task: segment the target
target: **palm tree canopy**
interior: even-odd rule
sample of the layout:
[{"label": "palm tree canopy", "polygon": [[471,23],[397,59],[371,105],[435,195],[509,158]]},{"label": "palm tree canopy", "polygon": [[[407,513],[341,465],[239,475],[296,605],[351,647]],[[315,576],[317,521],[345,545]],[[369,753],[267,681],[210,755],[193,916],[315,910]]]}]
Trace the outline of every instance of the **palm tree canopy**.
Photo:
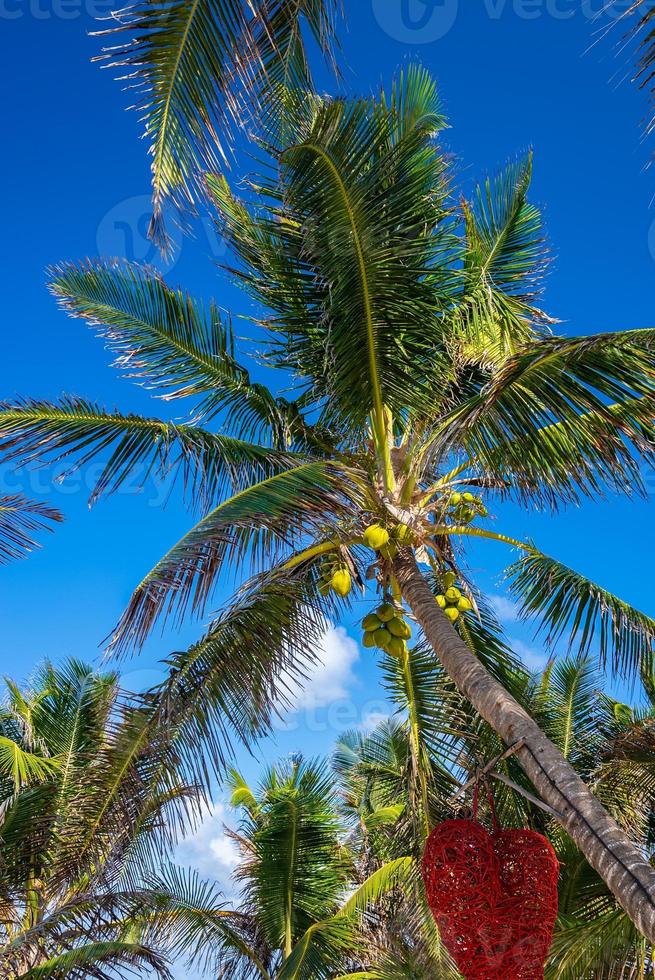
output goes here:
[{"label": "palm tree canopy", "polygon": [[[139,465],[158,477],[175,469],[206,516],[169,551],[138,587],[115,637],[116,645],[141,644],[162,612],[202,612],[223,570],[254,575],[182,666],[177,690],[200,657],[205,685],[244,635],[236,624],[245,615],[251,641],[275,619],[284,592],[284,623],[267,653],[267,684],[294,662],[300,672],[335,602],[318,593],[318,572],[326,554],[337,554],[363,582],[366,566],[361,535],[368,522],[408,520],[435,569],[435,590],[444,568],[457,567],[456,545],[474,534],[522,546],[525,554],[512,573],[516,599],[554,635],[577,639],[630,672],[652,657],[653,621],[527,544],[494,534],[484,524],[485,505],[496,495],[557,506],[608,490],[640,490],[643,459],[652,460],[653,334],[647,330],[574,338],[556,336],[538,304],[539,280],[546,258],[540,214],[527,200],[532,163],[528,157],[487,182],[460,209],[452,199],[453,176],[435,138],[445,124],[434,83],[424,70],[411,67],[398,78],[388,96],[350,101],[302,97],[280,88],[281,108],[271,120],[261,151],[269,160],[246,201],[236,198],[223,177],[207,177],[221,229],[236,253],[232,273],[260,305],[259,323],[269,336],[263,363],[280,374],[269,386],[253,381],[236,346],[229,320],[137,266],[103,260],[53,269],[51,288],[67,311],[89,322],[116,353],[116,367],[168,398],[190,401],[191,420],[180,424],[124,415],[79,399],[6,403],[0,413],[0,444],[5,460],[87,462],[101,452],[107,461],[92,498],[116,489]],[[468,509],[450,506],[451,496],[469,487],[476,499]],[[274,393],[291,384],[292,398]]]}]

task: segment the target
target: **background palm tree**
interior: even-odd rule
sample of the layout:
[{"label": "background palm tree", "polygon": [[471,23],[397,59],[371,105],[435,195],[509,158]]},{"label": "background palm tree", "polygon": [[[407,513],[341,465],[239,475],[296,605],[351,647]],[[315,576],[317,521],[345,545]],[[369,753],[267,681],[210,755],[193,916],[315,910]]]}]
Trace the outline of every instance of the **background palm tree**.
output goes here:
[{"label": "background palm tree", "polygon": [[5,978],[112,978],[133,976],[136,969],[169,978],[168,964],[179,957],[195,964],[210,964],[222,957],[224,945],[231,941],[231,921],[238,916],[226,911],[216,886],[201,881],[196,874],[162,863],[161,853],[170,853],[180,827],[198,814],[197,791],[178,778],[174,749],[163,731],[152,726],[152,709],[121,694],[114,674],[98,674],[79,662],[70,662],[60,667],[43,666],[30,686],[22,688],[7,680],[8,694],[0,716],[0,971]]},{"label": "background palm tree", "polygon": [[240,847],[241,859],[235,875],[242,888],[231,956],[222,961],[223,975],[283,980],[312,980],[336,976],[351,965],[360,966],[365,955],[361,918],[406,878],[412,861],[405,857],[379,863],[371,876],[358,874],[354,853],[345,843],[332,774],[325,765],[297,758],[269,769],[256,789],[251,789],[242,776],[233,770],[229,779],[233,806],[242,812],[240,830],[232,836]]},{"label": "background palm tree", "polygon": [[[259,150],[268,158],[246,201],[235,197],[223,177],[207,176],[221,229],[235,252],[234,276],[258,303],[265,365],[281,372],[270,388],[254,383],[237,355],[229,321],[213,306],[207,310],[138,266],[102,261],[54,269],[51,288],[68,311],[92,324],[115,352],[122,371],[168,398],[190,398],[192,419],[179,424],[112,413],[79,399],[7,404],[0,414],[0,445],[5,458],[36,461],[73,458],[76,466],[109,449],[94,497],[116,488],[136,467],[161,476],[176,467],[204,517],[164,557],[137,588],[112,640],[114,651],[140,646],[162,614],[203,613],[223,570],[240,580],[240,588],[193,650],[171,657],[171,679],[159,693],[160,717],[173,717],[190,775],[207,778],[196,749],[202,741],[221,772],[230,730],[247,741],[266,729],[274,701],[315,656],[326,621],[341,613],[349,582],[370,583],[395,609],[400,633],[404,597],[451,680],[506,743],[522,743],[514,758],[647,937],[655,937],[655,871],[580,780],[575,769],[483,662],[492,641],[465,566],[463,547],[470,537],[508,544],[525,555],[510,570],[516,601],[525,613],[539,618],[551,638],[563,637],[586,652],[595,642],[602,660],[629,676],[651,669],[654,621],[536,549],[486,525],[494,498],[558,507],[610,489],[639,491],[641,461],[653,462],[654,332],[646,330],[572,338],[553,335],[538,302],[538,283],[545,259],[540,213],[527,200],[532,160],[512,165],[460,207],[449,190],[454,177],[434,138],[444,124],[433,80],[421,69],[410,69],[380,99],[333,100],[282,88]],[[461,607],[444,612],[434,599],[451,589]],[[365,545],[374,526],[376,555]],[[292,398],[278,396],[279,385],[292,388]]]}]

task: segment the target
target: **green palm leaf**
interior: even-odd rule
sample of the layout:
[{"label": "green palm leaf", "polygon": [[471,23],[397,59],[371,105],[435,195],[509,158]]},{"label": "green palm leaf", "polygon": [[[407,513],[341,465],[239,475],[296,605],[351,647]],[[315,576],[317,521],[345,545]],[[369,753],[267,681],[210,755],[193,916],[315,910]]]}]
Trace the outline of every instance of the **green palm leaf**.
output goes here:
[{"label": "green palm leaf", "polygon": [[125,262],[94,260],[82,265],[65,264],[50,270],[50,288],[66,311],[95,327],[117,357],[115,365],[128,376],[143,382],[169,399],[192,397],[198,402],[197,412],[202,415],[213,415],[228,408],[230,422],[239,433],[251,436],[256,433],[273,435],[279,441],[285,435],[283,414],[267,387],[251,383],[247,370],[235,360],[231,327],[213,303],[208,310],[181,291],[171,289],[151,270]]},{"label": "green palm leaf", "polygon": [[[492,473],[500,453],[511,459],[512,476],[534,482],[536,459],[529,451],[522,467],[522,446],[530,447],[530,439],[543,428],[561,424],[567,436],[584,437],[586,443],[597,439],[601,452],[607,443],[611,460],[616,453],[617,436],[623,434],[628,443],[647,459],[652,458],[652,446],[643,436],[648,433],[652,414],[655,392],[655,334],[650,329],[572,338],[556,337],[538,340],[508,359],[490,381],[439,424],[432,442],[445,446],[459,443],[484,472],[487,465]],[[542,464],[547,475],[549,462],[546,453]]]},{"label": "green palm leaf", "polygon": [[306,85],[309,75],[300,23],[303,19],[325,53],[330,53],[338,7],[336,0],[277,0],[252,4],[237,0],[191,0],[168,0],[161,4],[138,3],[116,14],[118,25],[100,33],[114,45],[105,49],[102,59],[111,67],[119,69],[139,93],[138,108],[145,121],[145,133],[152,157],[153,193],[153,216],[150,232],[157,244],[167,246],[162,206],[169,197],[180,207],[188,207],[194,201],[194,182],[203,170],[214,169],[224,158],[231,141],[230,129],[243,125],[247,110],[244,95],[255,105],[263,100],[271,83]]},{"label": "green palm leaf", "polygon": [[[187,651],[169,657],[170,678],[153,695],[155,708],[165,728],[175,733],[175,742],[180,764],[192,782],[205,784],[209,781],[208,770],[224,777],[234,739],[247,745],[268,732],[276,713],[288,707],[308,671],[318,660],[322,637],[334,612],[320,596],[311,581],[299,576],[281,573],[254,579],[222,611],[202,639]],[[238,794],[237,803],[243,807],[247,801],[243,794]],[[235,786],[233,773],[230,785]]]},{"label": "green palm leaf", "polygon": [[77,398],[64,398],[58,403],[26,401],[0,405],[0,451],[5,459],[42,464],[56,464],[71,459],[75,460],[58,476],[61,480],[108,452],[108,457],[91,493],[91,503],[102,496],[116,491],[129,479],[139,486],[144,486],[150,477],[163,482],[168,476],[178,480],[196,506],[210,505],[225,495],[226,490],[236,492],[253,483],[297,464],[301,457],[221,434],[215,434],[194,425],[163,422],[158,419],[107,411],[93,403]]},{"label": "green palm leaf", "polygon": [[128,642],[143,643],[159,615],[176,610],[182,615],[190,604],[193,613],[201,613],[226,562],[232,562],[232,571],[236,573],[237,563],[259,555],[274,557],[326,521],[329,515],[348,513],[349,477],[357,473],[330,463],[308,463],[283,472],[246,489],[218,506],[181,539],[149,573],[135,591],[112,639],[112,647],[123,648]]},{"label": "green palm leaf", "polygon": [[524,615],[538,617],[541,629],[545,631],[549,642],[554,643],[565,636],[570,647],[576,642],[581,656],[596,645],[601,663],[611,662],[612,668],[625,674],[651,670],[655,648],[655,621],[577,572],[536,551],[530,551],[508,570],[511,591],[519,601]]},{"label": "green palm leaf", "polygon": [[532,175],[532,153],[525,160],[509,166],[493,181],[489,180],[476,190],[473,202],[463,204],[466,239],[463,279],[463,297],[458,301],[458,320],[464,328],[464,355],[490,363],[501,361],[529,337],[535,325],[548,319],[534,305],[545,264],[542,222],[538,209],[528,202],[527,197]]}]

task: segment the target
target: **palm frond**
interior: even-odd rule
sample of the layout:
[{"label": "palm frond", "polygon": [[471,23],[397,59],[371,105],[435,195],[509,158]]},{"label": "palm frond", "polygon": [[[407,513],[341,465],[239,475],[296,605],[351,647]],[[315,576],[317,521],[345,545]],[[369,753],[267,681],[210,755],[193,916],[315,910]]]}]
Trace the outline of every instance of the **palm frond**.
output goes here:
[{"label": "palm frond", "polygon": [[54,522],[60,522],[64,519],[58,510],[28,499],[20,494],[0,496],[0,566],[29,554],[36,546],[33,535],[41,530],[50,529],[49,525]]},{"label": "palm frond", "polygon": [[557,561],[534,550],[517,561],[508,571],[511,592],[519,601],[523,616],[537,617],[540,623],[539,629],[546,632],[548,641],[553,643],[564,637],[570,648],[575,642],[581,656],[595,648],[603,665],[607,662],[624,675],[640,675],[640,671],[652,669],[655,646],[655,620],[625,602],[580,574]]},{"label": "palm frond", "polygon": [[268,434],[278,442],[286,437],[284,417],[275,399],[265,386],[251,382],[248,371],[236,361],[230,322],[213,303],[207,309],[180,290],[171,289],[151,270],[132,263],[98,259],[80,265],[66,264],[50,269],[50,288],[68,314],[83,319],[93,326],[117,356],[115,364],[126,376],[144,383],[168,400],[189,397],[196,399],[196,413],[211,416],[224,409],[229,410],[228,420],[238,434],[251,439],[257,434]]},{"label": "palm frond", "polygon": [[79,398],[64,398],[56,403],[29,400],[0,404],[0,457],[7,461],[38,465],[68,463],[57,475],[61,481],[99,457],[108,456],[90,494],[90,503],[95,503],[101,496],[114,493],[128,480],[133,487],[144,487],[150,478],[162,483],[171,478],[171,487],[178,480],[188,498],[197,506],[210,506],[230,492],[234,493],[277,472],[297,465],[304,458],[289,452],[282,452],[221,434],[215,434],[194,425],[164,422],[158,419],[105,410],[98,405]]},{"label": "palm frond", "polygon": [[182,617],[189,606],[195,614],[201,614],[226,562],[231,561],[231,573],[236,574],[239,564],[249,559],[256,562],[260,554],[270,558],[319,527],[328,517],[349,512],[348,489],[356,472],[334,464],[317,462],[300,465],[247,488],[218,506],[181,539],[149,573],[135,591],[111,641],[112,648],[121,649],[131,642],[139,646],[144,642],[157,618],[175,611]]},{"label": "palm frond", "polygon": [[235,740],[247,745],[268,732],[275,715],[290,705],[293,696],[319,657],[322,637],[334,612],[321,597],[310,578],[279,573],[258,578],[248,583],[212,624],[204,637],[189,650],[169,657],[170,678],[152,696],[163,726],[174,734],[180,764],[192,782],[210,784],[210,772],[224,777]]},{"label": "palm frond", "polygon": [[463,203],[466,239],[462,298],[458,301],[456,322],[463,331],[463,354],[465,358],[483,359],[484,363],[500,363],[529,337],[535,326],[548,318],[534,306],[546,260],[540,211],[526,200],[532,175],[532,153],[526,159],[510,165],[493,181],[489,179],[476,189],[473,203]]},{"label": "palm frond", "polygon": [[51,778],[61,767],[61,759],[44,757],[24,750],[17,742],[4,736],[0,736],[0,776],[4,779],[9,779],[13,786],[14,792],[18,792],[27,785],[45,781]]},{"label": "palm frond", "polygon": [[164,959],[154,951],[139,943],[115,941],[94,942],[79,946],[51,957],[44,963],[31,967],[27,975],[34,980],[58,980],[63,976],[72,980],[86,980],[90,975],[100,980],[108,980],[112,977],[127,977],[134,974],[135,969],[147,968],[156,971],[161,980],[173,979]]},{"label": "palm frond", "polygon": [[650,462],[655,438],[651,398],[640,398],[611,405],[600,412],[585,413],[565,421],[527,431],[521,436],[498,444],[485,458],[485,473],[504,484],[511,494],[515,488],[522,500],[539,498],[554,506],[560,502],[578,502],[581,497],[599,497],[607,488],[615,493],[645,493],[642,458]]},{"label": "palm frond", "polygon": [[347,916],[363,913],[393,890],[403,885],[416,870],[412,857],[404,857],[389,862],[376,870],[352,893],[339,909],[338,916]]},{"label": "palm frond", "polygon": [[268,0],[254,4],[231,0],[216,4],[203,0],[166,0],[155,7],[142,1],[114,14],[115,25],[100,34],[114,44],[100,57],[108,67],[120,70],[137,94],[137,109],[143,117],[152,160],[153,192],[153,216],[150,228],[151,237],[164,248],[168,244],[162,209],[169,198],[180,208],[192,206],[195,196],[194,182],[204,170],[213,170],[225,157],[233,128],[240,128],[248,117],[247,106],[261,104],[271,83],[306,86],[310,79],[300,23],[305,20],[314,38],[327,55],[331,49],[339,6],[337,0]]},{"label": "palm frond", "polygon": [[547,475],[549,463],[547,439],[541,463],[533,450],[522,455],[524,446],[530,449],[530,438],[545,427],[561,425],[566,437],[578,443],[578,458],[589,441],[597,440],[599,449],[585,451],[593,458],[607,446],[610,461],[617,455],[617,442],[622,436],[631,448],[648,461],[653,459],[653,449],[649,439],[655,394],[655,333],[649,329],[571,338],[556,337],[535,341],[508,359],[487,384],[440,423],[432,442],[443,447],[459,443],[484,474],[487,467],[493,473],[499,454],[511,463],[511,472],[506,474],[520,485],[524,478],[529,488],[535,486],[535,474],[540,465]]},{"label": "palm frond", "polygon": [[449,236],[436,231],[445,214],[444,163],[431,137],[443,124],[435,86],[423,69],[411,69],[398,79],[390,99],[341,101],[311,99],[292,104],[272,152],[281,159],[282,177],[260,189],[266,208],[255,216],[232,196],[224,181],[212,181],[212,190],[230,240],[242,261],[241,280],[272,313],[267,323],[277,334],[276,363],[287,366],[305,380],[309,397],[322,406],[329,421],[363,422],[372,411],[380,419],[383,403],[400,412],[412,399],[433,405],[437,373],[442,387],[446,363],[438,360],[443,338],[431,277],[438,277]]}]

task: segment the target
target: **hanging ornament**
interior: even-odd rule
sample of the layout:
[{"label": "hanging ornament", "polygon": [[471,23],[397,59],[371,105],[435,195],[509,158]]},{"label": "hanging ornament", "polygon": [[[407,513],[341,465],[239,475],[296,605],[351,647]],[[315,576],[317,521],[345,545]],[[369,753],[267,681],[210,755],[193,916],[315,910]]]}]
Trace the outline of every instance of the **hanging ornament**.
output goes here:
[{"label": "hanging ornament", "polygon": [[476,788],[473,819],[450,820],[438,826],[427,840],[423,862],[423,875],[429,904],[439,928],[443,943],[466,980],[543,980],[545,961],[549,953],[557,913],[559,864],[550,842],[543,836],[530,830],[500,829],[490,797],[495,828],[491,834],[477,821],[477,792]]}]

